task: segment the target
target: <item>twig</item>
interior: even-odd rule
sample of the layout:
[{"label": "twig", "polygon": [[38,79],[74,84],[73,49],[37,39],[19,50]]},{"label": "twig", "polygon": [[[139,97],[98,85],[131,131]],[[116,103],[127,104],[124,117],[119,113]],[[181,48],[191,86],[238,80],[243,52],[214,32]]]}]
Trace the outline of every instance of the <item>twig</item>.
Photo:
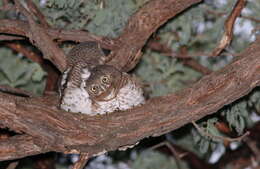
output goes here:
[{"label": "twig", "polygon": [[87,163],[89,158],[88,154],[80,154],[79,160],[75,163],[72,169],[83,169],[86,164]]},{"label": "twig", "polygon": [[231,138],[222,136],[213,135],[209,133],[204,131],[204,129],[200,128],[193,120],[192,123],[194,126],[202,136],[206,136],[212,139],[215,139],[225,141],[231,142],[238,141],[238,142],[243,140],[244,138],[250,134],[250,132],[248,131],[241,136],[235,138]]},{"label": "twig", "polygon": [[240,15],[241,18],[243,18],[253,21],[253,22],[260,23],[260,19],[255,18],[251,16]]},{"label": "twig", "polygon": [[31,141],[20,140],[16,140],[13,146],[12,137],[0,143],[0,160],[4,160],[24,157],[30,155],[42,153],[48,151],[88,153],[89,157],[109,151],[115,150],[126,145],[132,145],[140,140],[149,136],[159,136],[194,121],[216,112],[225,105],[229,104],[242,97],[248,94],[251,90],[260,85],[260,71],[259,67],[260,63],[260,39],[256,39],[258,40],[252,44],[235,60],[230,64],[218,71],[213,72],[209,75],[202,78],[191,86],[176,93],[165,96],[157,97],[147,100],[145,104],[126,111],[115,112],[104,116],[90,116],[62,111],[57,108],[58,101],[58,97],[49,97],[29,98],[24,101],[16,101],[17,97],[0,93],[0,117],[2,126],[6,127],[13,131],[21,133],[26,133],[26,136],[30,135]]},{"label": "twig", "polygon": [[54,64],[55,64],[58,69],[62,72],[66,69],[66,57],[64,53],[52,40],[48,35],[45,30],[45,29],[41,27],[34,21],[33,16],[30,12],[26,10],[18,0],[14,0],[15,4],[17,8],[22,13],[27,17],[29,24],[30,31],[31,31],[29,35],[30,40],[33,44],[35,43],[36,45],[43,53],[44,58],[49,59]]},{"label": "twig", "polygon": [[[215,169],[215,167],[214,167],[203,160],[194,153],[188,150],[183,147],[173,144],[169,141],[163,141],[163,142],[156,145],[151,148],[153,149],[164,145],[167,146],[171,154],[175,157],[177,156],[178,157],[183,161],[184,161],[190,166],[195,169]],[[166,153],[168,156],[169,152],[164,150],[165,149],[159,149],[160,152],[165,153]],[[166,145],[164,144],[165,142],[167,143]],[[176,154],[174,152],[175,150]],[[180,160],[179,162],[181,162]],[[181,168],[181,165],[180,166]]]},{"label": "twig", "polygon": [[30,10],[39,20],[41,24],[42,25],[46,28],[50,27],[50,26],[47,21],[45,17],[40,11],[37,7],[32,0],[27,0],[27,5]]},{"label": "twig", "polygon": [[181,53],[177,53],[171,50],[170,48],[163,44],[158,42],[153,41],[149,41],[151,42],[148,42],[147,46],[153,50],[158,51],[167,56],[172,56],[170,57],[182,59],[183,63],[184,64],[203,74],[206,75],[212,73],[212,71],[206,67],[197,62],[197,61],[187,54],[186,48],[181,48],[183,49],[179,52]]},{"label": "twig", "polygon": [[212,55],[213,56],[218,56],[224,48],[226,48],[230,43],[232,39],[233,35],[233,30],[234,24],[236,20],[236,18],[240,16],[241,12],[244,7],[246,3],[246,0],[237,0],[237,2],[235,6],[231,12],[231,13],[228,17],[225,23],[225,31],[219,43],[215,49],[213,50]]},{"label": "twig", "polygon": [[[201,73],[206,75],[212,73],[213,71],[197,62],[196,60],[190,57],[191,58],[185,59],[184,60],[184,64],[185,64],[193,68],[193,69],[199,71],[197,72],[201,72]],[[187,48],[184,46],[180,48],[180,50],[179,55],[183,56],[187,56],[188,55]]]},{"label": "twig", "polygon": [[6,85],[0,85],[0,92],[8,93],[20,96],[32,97],[35,96],[31,93],[22,89],[14,88],[11,87]]},{"label": "twig", "polygon": [[8,41],[19,40],[23,40],[26,38],[18,36],[6,35],[0,35],[0,41]]},{"label": "twig", "polygon": [[15,169],[19,163],[19,161],[14,161],[16,162],[11,162],[6,169]]},{"label": "twig", "polygon": [[172,145],[167,141],[164,141],[160,143],[155,145],[148,149],[153,150],[154,150],[160,147],[165,146],[168,148],[169,148],[169,149],[173,155],[176,159],[176,164],[178,169],[182,168],[181,167],[180,162],[181,164],[181,159],[179,159],[183,156],[180,156]]},{"label": "twig", "polygon": [[43,62],[43,59],[38,55],[36,53],[29,50],[25,47],[18,43],[5,43],[5,47],[6,46],[16,51],[17,52],[22,54],[29,59],[35,62],[40,64],[40,66]]},{"label": "twig", "polygon": [[258,164],[260,165],[260,150],[257,145],[257,142],[249,138],[246,138],[244,141],[248,146],[250,149],[254,154],[256,158]]},{"label": "twig", "polygon": [[[259,23],[260,21],[260,20],[256,18],[251,16],[247,16],[240,14],[239,17],[242,18],[250,20],[254,22]],[[215,11],[208,9],[207,8],[207,12],[214,15],[219,16],[223,16],[228,15],[226,14],[228,13]]]},{"label": "twig", "polygon": [[149,40],[147,44],[146,44],[148,48],[154,51],[157,51],[162,53],[163,54],[170,56],[178,56],[178,54],[174,51],[169,48],[166,44],[163,44],[154,40]]},{"label": "twig", "polygon": [[213,71],[197,62],[195,59],[184,59],[183,62],[184,64],[189,66],[195,70],[205,75],[207,75],[213,72]]}]

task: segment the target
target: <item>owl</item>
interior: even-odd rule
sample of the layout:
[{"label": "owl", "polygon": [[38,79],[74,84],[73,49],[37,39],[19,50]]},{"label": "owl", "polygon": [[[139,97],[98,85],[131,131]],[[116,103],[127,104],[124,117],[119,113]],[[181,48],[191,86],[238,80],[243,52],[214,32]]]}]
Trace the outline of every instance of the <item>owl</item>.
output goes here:
[{"label": "owl", "polygon": [[90,77],[87,79],[85,85],[86,85],[85,89],[89,95],[92,101],[92,105],[91,109],[93,114],[103,114],[116,111],[117,110],[126,110],[138,105],[144,103],[143,91],[137,79],[125,73],[119,71],[112,66],[106,65],[101,65],[92,69]]},{"label": "owl", "polygon": [[[87,57],[88,63],[78,57],[78,62],[70,63],[70,65],[63,75],[63,79],[61,84],[63,87],[61,97],[61,102],[60,107],[65,110],[71,112],[88,114],[89,115],[105,114],[119,110],[126,110],[138,105],[144,103],[145,100],[143,96],[143,92],[140,84],[136,78],[126,73],[120,71],[111,65],[98,64],[103,61],[93,62]],[[91,57],[88,53],[84,55]],[[100,50],[96,48],[95,50]],[[86,63],[79,63],[84,62]]]},{"label": "owl", "polygon": [[[106,60],[106,56],[103,51],[101,47],[95,42],[84,42],[77,45],[69,51],[69,52],[66,59],[67,59],[67,68],[63,73],[59,89],[60,94],[64,93],[63,89],[64,90],[66,87],[78,87],[81,82],[81,80],[87,79],[89,76],[89,69],[101,64],[104,64]],[[67,82],[70,82],[69,86],[67,86],[68,84]]]}]

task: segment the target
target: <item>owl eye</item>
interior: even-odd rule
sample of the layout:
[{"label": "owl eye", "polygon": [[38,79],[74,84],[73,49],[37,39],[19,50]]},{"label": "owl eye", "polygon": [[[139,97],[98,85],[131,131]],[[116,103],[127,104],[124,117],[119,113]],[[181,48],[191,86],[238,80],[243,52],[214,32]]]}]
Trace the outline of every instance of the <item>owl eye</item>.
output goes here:
[{"label": "owl eye", "polygon": [[97,85],[93,85],[90,87],[90,91],[95,94],[98,94],[99,90],[99,86]]},{"label": "owl eye", "polygon": [[105,84],[109,83],[110,81],[110,77],[105,75],[106,76],[102,76],[101,78],[101,82]]}]

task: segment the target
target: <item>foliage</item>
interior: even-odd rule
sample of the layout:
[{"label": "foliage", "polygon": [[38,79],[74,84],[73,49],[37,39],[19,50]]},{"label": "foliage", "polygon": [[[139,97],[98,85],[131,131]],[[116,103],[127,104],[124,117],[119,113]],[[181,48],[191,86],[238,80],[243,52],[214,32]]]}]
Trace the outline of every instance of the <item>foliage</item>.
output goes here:
[{"label": "foliage", "polygon": [[129,17],[137,9],[137,5],[131,0],[127,1],[121,0],[96,0],[80,1],[48,0],[46,6],[43,11],[50,23],[56,27],[62,28],[73,29],[80,29],[87,30],[93,33],[100,35],[114,37],[118,35],[121,32]]},{"label": "foliage", "polygon": [[4,48],[0,48],[0,84],[3,85],[8,85],[12,87],[14,87],[21,88],[39,95],[40,94],[42,93],[45,85],[45,76],[46,74],[38,64],[31,61],[25,58],[19,54],[14,54],[10,49]]},{"label": "foliage", "polygon": [[[211,148],[213,151],[216,146],[216,142],[221,142],[222,140],[215,139],[214,137],[204,136],[202,132],[201,134],[197,129],[193,128],[192,130],[193,138],[194,142],[199,146],[199,150],[201,153],[205,153],[209,152],[209,148]],[[215,126],[216,121],[217,123],[217,118],[212,118],[206,121],[204,121],[198,126],[202,129],[201,130],[210,135],[215,136],[223,136]]]},{"label": "foliage", "polygon": [[248,106],[256,112],[260,112],[260,92],[259,88],[257,89],[251,94],[248,104]]},{"label": "foliage", "polygon": [[150,51],[146,51],[145,55],[144,53],[143,59],[136,69],[136,73],[139,77],[143,79],[145,86],[149,85],[146,89],[150,96],[157,96],[164,95],[168,93],[171,93],[180,89],[184,87],[189,83],[195,82],[200,76],[201,78],[201,74],[188,67],[184,66],[181,62],[174,58],[168,57],[161,55],[158,53]]},{"label": "foliage", "polygon": [[[187,10],[168,22],[157,31],[154,35],[160,42],[174,51],[178,52],[182,46],[186,46],[188,50],[188,54],[198,53],[206,53],[194,56],[195,60],[212,70],[219,70],[233,60],[235,56],[230,53],[237,53],[243,50],[255,37],[251,30],[255,27],[260,25],[245,18],[240,18],[235,26],[233,41],[223,54],[214,58],[207,57],[207,53],[212,51],[221,37],[223,30],[226,17],[230,12],[236,1],[237,0],[222,1],[224,0],[205,0],[204,2]],[[140,7],[148,1],[145,0],[69,0],[34,0],[51,25],[57,28],[68,29],[79,29],[86,30],[92,33],[104,36],[117,37],[122,31],[130,16]],[[153,97],[175,92],[192,84],[202,77],[202,74],[183,64],[183,60],[172,57],[166,56],[159,52],[154,51],[146,47],[141,61],[133,72],[143,81],[148,97]],[[20,87],[38,94],[42,93],[45,83],[45,74],[40,66],[23,57],[19,54],[13,53],[8,49],[1,46],[0,51],[0,83],[9,85],[15,87]],[[225,137],[225,135],[217,129],[215,124],[220,121],[224,121],[238,135],[243,134],[244,130],[253,124],[251,113],[260,113],[260,92],[257,88],[249,95],[231,104],[226,106],[215,115],[201,120],[198,124],[205,132],[211,135]],[[174,143],[179,145],[195,153],[199,156],[206,159],[215,148],[217,144],[221,144],[224,141],[206,136],[198,132],[195,128],[186,130],[183,137],[174,136]],[[176,165],[174,160],[156,152],[151,152],[138,155],[133,164],[133,168],[169,168]],[[260,18],[260,1],[256,0],[247,1],[246,10],[243,10],[242,15]],[[17,18],[16,13],[7,13],[0,11],[0,18]],[[2,1],[0,1],[0,6],[2,5]]]},{"label": "foliage", "polygon": [[[242,135],[245,129],[252,126],[254,122],[250,114],[252,114],[254,110],[258,110],[256,106],[259,106],[260,95],[260,91],[255,91],[247,97],[239,100],[227,106],[219,111],[219,112],[225,119],[229,125],[229,129],[233,129],[239,134],[237,135]],[[201,133],[194,129],[192,131],[194,142],[199,145],[199,149],[201,153],[205,153],[209,151],[209,149],[214,150],[215,147],[217,142],[222,142],[224,141],[220,139],[216,139],[216,137],[214,136],[227,137],[217,129],[215,124],[219,120],[215,117],[214,117],[200,123],[200,126],[202,130],[212,136],[212,137],[205,136]],[[257,109],[252,109],[252,106],[256,108]]]},{"label": "foliage", "polygon": [[252,122],[250,118],[248,108],[248,104],[246,100],[243,100],[236,104],[235,104],[229,108],[225,109],[222,113],[225,117],[230,127],[230,128],[234,128],[236,132],[240,135],[244,132],[243,131],[246,127],[247,126],[251,126],[252,124]]},{"label": "foliage", "polygon": [[[175,51],[177,51],[184,45],[188,47],[190,53],[199,52],[203,51],[206,53],[213,50],[220,38],[223,32],[223,27],[226,17],[220,17],[215,14],[209,14],[209,10],[215,11],[216,13],[221,12],[229,13],[232,7],[236,1],[232,0],[227,2],[217,3],[220,1],[209,1],[194,8],[172,20],[159,30],[157,34],[160,38],[160,41]],[[181,61],[172,58],[166,57],[159,53],[150,50],[146,50],[141,62],[137,68],[136,72],[143,80],[149,84],[148,91],[151,96],[163,95],[167,93],[171,93],[182,88],[186,87],[196,81],[201,77],[201,74],[190,69],[183,65]],[[259,93],[254,92],[251,97],[245,97],[242,101],[236,102],[222,109],[220,113],[226,120],[229,126],[236,131],[239,135],[243,134],[244,129],[250,127],[253,123],[250,115],[254,110],[248,106],[259,102]],[[242,31],[237,28],[243,26],[244,23],[248,24],[248,20],[240,19],[239,25],[236,25],[235,30],[235,37],[231,45],[226,51],[239,52],[247,46],[254,38],[253,34],[247,32],[257,23],[250,22],[247,30]],[[215,140],[198,132],[196,129],[190,129],[191,133],[195,144],[190,144],[188,149],[200,155],[214,150],[218,142],[222,142],[222,140]],[[219,70],[230,62],[235,58],[229,54],[224,54],[213,59],[203,55],[199,55],[195,57],[198,62],[212,70]],[[205,132],[213,136],[225,136],[215,127],[215,123],[218,121],[219,117],[214,117],[200,123],[199,124]],[[247,8],[254,4],[257,6],[253,7],[259,9],[259,5],[260,3],[255,1],[249,1]],[[179,144],[186,148],[184,138],[179,138]]]},{"label": "foliage", "polygon": [[[169,169],[178,168],[177,165],[176,160],[175,160],[160,153],[155,151],[146,151],[141,154],[138,155],[136,159],[132,165],[132,169],[140,169],[138,168],[147,169],[159,169],[157,168],[164,169]],[[181,163],[181,167],[182,169],[186,169],[188,167],[184,164],[186,163]]]}]

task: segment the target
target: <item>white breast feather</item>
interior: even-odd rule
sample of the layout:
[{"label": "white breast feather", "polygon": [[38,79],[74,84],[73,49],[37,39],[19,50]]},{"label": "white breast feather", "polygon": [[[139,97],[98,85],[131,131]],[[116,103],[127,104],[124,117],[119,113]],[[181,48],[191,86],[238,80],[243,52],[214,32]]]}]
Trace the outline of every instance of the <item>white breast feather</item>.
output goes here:
[{"label": "white breast feather", "polygon": [[83,68],[81,73],[81,77],[83,80],[87,80],[90,76],[91,75],[90,71],[86,68]]},{"label": "white breast feather", "polygon": [[67,80],[68,74],[68,73],[70,70],[71,69],[67,69],[67,70],[63,72],[61,83],[61,84],[59,85],[64,86]]},{"label": "white breast feather", "polygon": [[89,99],[89,94],[84,89],[80,88],[69,88],[65,89],[66,94],[63,96],[61,104],[61,108],[67,111],[72,112],[79,113],[77,112],[88,114],[92,114],[92,112],[91,108],[92,102],[90,98]]},{"label": "white breast feather", "polygon": [[[89,96],[88,92],[84,89],[85,85],[84,81],[81,82],[80,88],[71,87],[71,83],[68,82],[67,87],[64,91],[64,94],[61,103],[61,108],[65,110],[70,112],[81,113],[91,115],[103,114],[113,112],[117,110],[126,110],[143,103],[145,102],[142,89],[138,86],[131,80],[129,80],[127,84],[119,90],[118,94],[117,95],[114,99],[107,101],[101,101],[97,102],[98,106],[98,108],[96,108],[92,105],[92,101],[89,97]],[[91,73],[87,69],[83,69],[81,76],[84,80],[88,79]],[[62,84],[64,84],[67,77],[67,71],[66,71],[62,80]],[[106,98],[111,98],[113,94],[112,93]]]},{"label": "white breast feather", "polygon": [[[70,87],[73,85],[69,82],[68,81],[67,87],[64,91],[64,95],[63,95],[60,107],[65,110],[71,112],[89,114],[91,115],[92,113],[91,107],[92,103],[91,98],[90,100],[88,92],[84,89],[85,85],[85,83],[83,80],[79,88],[74,87]],[[87,70],[89,69],[83,69],[81,76],[84,79],[90,78],[89,77],[91,73]],[[66,71],[62,78],[63,80],[64,81],[66,80],[68,72]],[[64,82],[60,82],[63,83],[65,83]]]}]

